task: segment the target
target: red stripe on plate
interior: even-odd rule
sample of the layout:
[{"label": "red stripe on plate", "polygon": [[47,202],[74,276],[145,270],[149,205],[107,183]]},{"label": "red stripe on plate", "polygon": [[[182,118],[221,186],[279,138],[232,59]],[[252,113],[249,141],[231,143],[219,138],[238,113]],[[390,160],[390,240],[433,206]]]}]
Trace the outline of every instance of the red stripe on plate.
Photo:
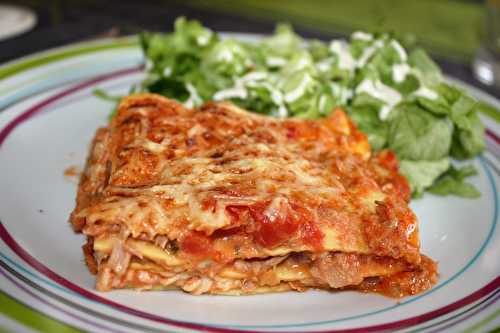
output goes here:
[{"label": "red stripe on plate", "polygon": [[18,116],[5,127],[4,127],[0,133],[0,148],[3,143],[7,137],[12,131],[16,127],[20,124],[25,121],[44,108],[58,100],[63,98],[69,95],[91,86],[97,83],[107,80],[134,73],[139,71],[142,67],[136,67],[128,69],[122,70],[101,76],[94,79],[83,82],[46,99],[32,107]]},{"label": "red stripe on plate", "polygon": [[487,136],[491,137],[495,142],[496,144],[500,145],[500,138],[491,130],[487,128],[486,131]]},{"label": "red stripe on plate", "polygon": [[[87,298],[100,303],[108,305],[117,310],[139,317],[157,322],[179,327],[209,332],[260,332],[256,331],[240,330],[202,325],[194,323],[180,321],[162,317],[131,308],[102,297],[76,285],[57,274],[34,258],[17,243],[8,232],[0,221],[0,238],[22,259],[36,270],[55,282]],[[331,333],[344,332],[370,332],[399,329],[416,325],[433,319],[449,313],[467,305],[489,294],[500,287],[500,277],[498,277],[480,289],[466,297],[443,307],[417,316],[384,324],[343,330],[338,330],[322,331]],[[82,83],[55,95],[37,104],[18,116],[4,128],[0,133],[0,147],[14,128],[44,108],[58,100],[87,87],[102,81],[137,72],[140,68],[133,68],[104,75],[99,77]],[[492,136],[497,143],[500,144],[500,139],[491,131],[487,130],[488,135]]]},{"label": "red stripe on plate", "polygon": [[[224,332],[228,333],[237,332],[259,332],[255,331],[239,330],[213,327],[169,319],[161,317],[128,307],[97,295],[76,285],[55,273],[33,257],[21,247],[11,236],[5,228],[0,222],[0,236],[9,247],[20,257],[31,266],[55,282],[77,293],[94,301],[108,305],[120,311],[146,319],[179,327],[187,328],[211,332]],[[469,295],[457,301],[443,307],[427,313],[406,319],[378,325],[341,330],[336,330],[322,331],[331,333],[346,332],[354,333],[363,332],[374,332],[392,329],[398,329],[405,328],[426,322],[456,310],[474,302],[500,288],[500,277],[498,277],[480,289]]]}]

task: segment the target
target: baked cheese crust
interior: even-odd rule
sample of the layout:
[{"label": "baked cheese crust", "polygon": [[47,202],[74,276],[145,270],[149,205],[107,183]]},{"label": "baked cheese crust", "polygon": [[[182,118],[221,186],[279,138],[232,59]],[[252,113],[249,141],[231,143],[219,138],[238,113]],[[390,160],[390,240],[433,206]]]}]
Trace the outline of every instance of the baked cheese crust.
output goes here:
[{"label": "baked cheese crust", "polygon": [[[410,192],[407,182],[398,172],[398,163],[392,151],[372,153],[365,135],[359,132],[344,112],[336,108],[328,118],[316,121],[296,119],[279,120],[244,111],[228,103],[209,103],[196,110],[186,108],[176,102],[154,94],[138,94],[124,98],[119,105],[117,114],[108,126],[97,131],[79,187],[76,208],[70,216],[74,229],[88,236],[84,250],[89,268],[98,274],[97,288],[102,291],[117,288],[162,289],[180,288],[194,294],[247,294],[294,289],[303,290],[311,287],[328,289],[355,288],[380,292],[399,297],[428,289],[436,281],[436,264],[420,254],[417,219],[408,206]],[[388,281],[397,281],[397,289]]]}]

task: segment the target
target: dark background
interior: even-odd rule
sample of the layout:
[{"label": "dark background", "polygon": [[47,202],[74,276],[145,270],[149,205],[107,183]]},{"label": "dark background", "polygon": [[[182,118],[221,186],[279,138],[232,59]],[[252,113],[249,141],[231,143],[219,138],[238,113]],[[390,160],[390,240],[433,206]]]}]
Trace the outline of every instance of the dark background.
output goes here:
[{"label": "dark background", "polygon": [[[216,31],[228,31],[262,33],[269,33],[273,31],[276,21],[260,18],[255,16],[249,17],[239,14],[231,14],[204,7],[200,7],[185,4],[181,1],[157,0],[142,1],[124,0],[119,1],[76,0],[65,1],[61,0],[20,0],[7,3],[23,5],[31,8],[38,14],[38,22],[34,29],[27,33],[4,41],[0,41],[0,64],[14,59],[36,52],[78,41],[134,34],[143,30],[166,31],[171,30],[174,21],[179,15],[199,20],[205,25]],[[483,85],[474,79],[470,67],[470,61],[461,61],[446,57],[433,55],[445,73],[474,85],[500,98],[500,91]],[[318,31],[312,28],[305,28],[295,24],[294,28],[301,35],[305,37],[312,37],[326,40],[346,35],[333,32],[327,33]]]}]

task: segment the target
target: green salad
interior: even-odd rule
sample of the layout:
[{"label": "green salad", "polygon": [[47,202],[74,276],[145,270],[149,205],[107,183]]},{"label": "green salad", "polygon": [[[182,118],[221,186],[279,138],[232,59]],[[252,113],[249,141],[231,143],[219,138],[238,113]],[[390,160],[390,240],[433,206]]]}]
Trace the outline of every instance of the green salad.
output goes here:
[{"label": "green salad", "polygon": [[426,190],[438,195],[454,195],[473,198],[479,196],[478,190],[464,180],[476,172],[471,165],[458,169],[452,165],[451,160],[471,159],[485,149],[484,128],[477,113],[482,105],[465,92],[451,85],[444,80],[439,68],[422,49],[403,45],[390,34],[353,33],[348,41],[334,40],[328,43],[316,40],[306,42],[287,25],[279,24],[274,34],[255,43],[222,38],[196,21],[179,18],[175,23],[174,33],[143,33],[140,39],[146,62],[147,76],[139,89],[160,94],[177,100],[189,107],[196,107],[209,100],[228,100],[248,110],[276,117],[294,117],[310,119],[325,117],[337,106],[344,108],[357,125],[367,136],[374,150],[389,148],[395,152],[400,160],[401,171],[408,179],[415,197],[421,196]]}]

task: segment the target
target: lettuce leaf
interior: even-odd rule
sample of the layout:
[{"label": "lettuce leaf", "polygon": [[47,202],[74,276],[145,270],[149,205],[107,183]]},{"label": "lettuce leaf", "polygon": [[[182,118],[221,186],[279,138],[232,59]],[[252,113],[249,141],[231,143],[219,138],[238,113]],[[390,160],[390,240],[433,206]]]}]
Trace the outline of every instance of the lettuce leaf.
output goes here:
[{"label": "lettuce leaf", "polygon": [[441,159],[433,161],[419,160],[420,161],[402,160],[400,162],[400,172],[407,178],[414,197],[420,197],[426,189],[430,187],[436,180],[440,176],[449,169],[450,165],[449,158],[445,157]]},{"label": "lettuce leaf", "polygon": [[427,112],[415,104],[406,103],[399,105],[389,123],[387,140],[389,148],[395,151],[399,158],[405,160],[411,160],[415,161],[420,160],[428,161],[437,160],[448,156],[451,145],[453,130],[451,123],[448,119],[437,117]]},{"label": "lettuce leaf", "polygon": [[472,166],[468,165],[459,169],[452,167],[445,173],[429,188],[429,192],[434,194],[443,196],[448,195],[455,195],[460,197],[469,198],[477,198],[481,195],[479,191],[472,184],[465,182],[465,178],[477,174],[476,169]]},{"label": "lettuce leaf", "polygon": [[462,95],[452,106],[451,117],[455,125],[455,130],[453,136],[453,143],[451,149],[451,155],[457,159],[466,159],[471,158],[484,151],[485,147],[485,139],[484,141],[485,130],[484,126],[480,120],[476,108],[478,107],[478,103],[470,98]]},{"label": "lettuce leaf", "polygon": [[438,83],[442,81],[442,76],[441,71],[439,67],[429,56],[423,49],[417,48],[410,53],[408,61],[409,64],[420,72],[422,77],[423,83],[426,85],[433,85]]},{"label": "lettuce leaf", "polygon": [[384,122],[379,119],[378,114],[377,108],[372,108],[365,104],[365,105],[352,106],[351,110],[350,115],[353,121],[358,124],[358,128],[367,135],[368,140],[371,146],[375,150],[379,150],[386,146],[387,142],[387,133],[388,129],[387,122]]}]

